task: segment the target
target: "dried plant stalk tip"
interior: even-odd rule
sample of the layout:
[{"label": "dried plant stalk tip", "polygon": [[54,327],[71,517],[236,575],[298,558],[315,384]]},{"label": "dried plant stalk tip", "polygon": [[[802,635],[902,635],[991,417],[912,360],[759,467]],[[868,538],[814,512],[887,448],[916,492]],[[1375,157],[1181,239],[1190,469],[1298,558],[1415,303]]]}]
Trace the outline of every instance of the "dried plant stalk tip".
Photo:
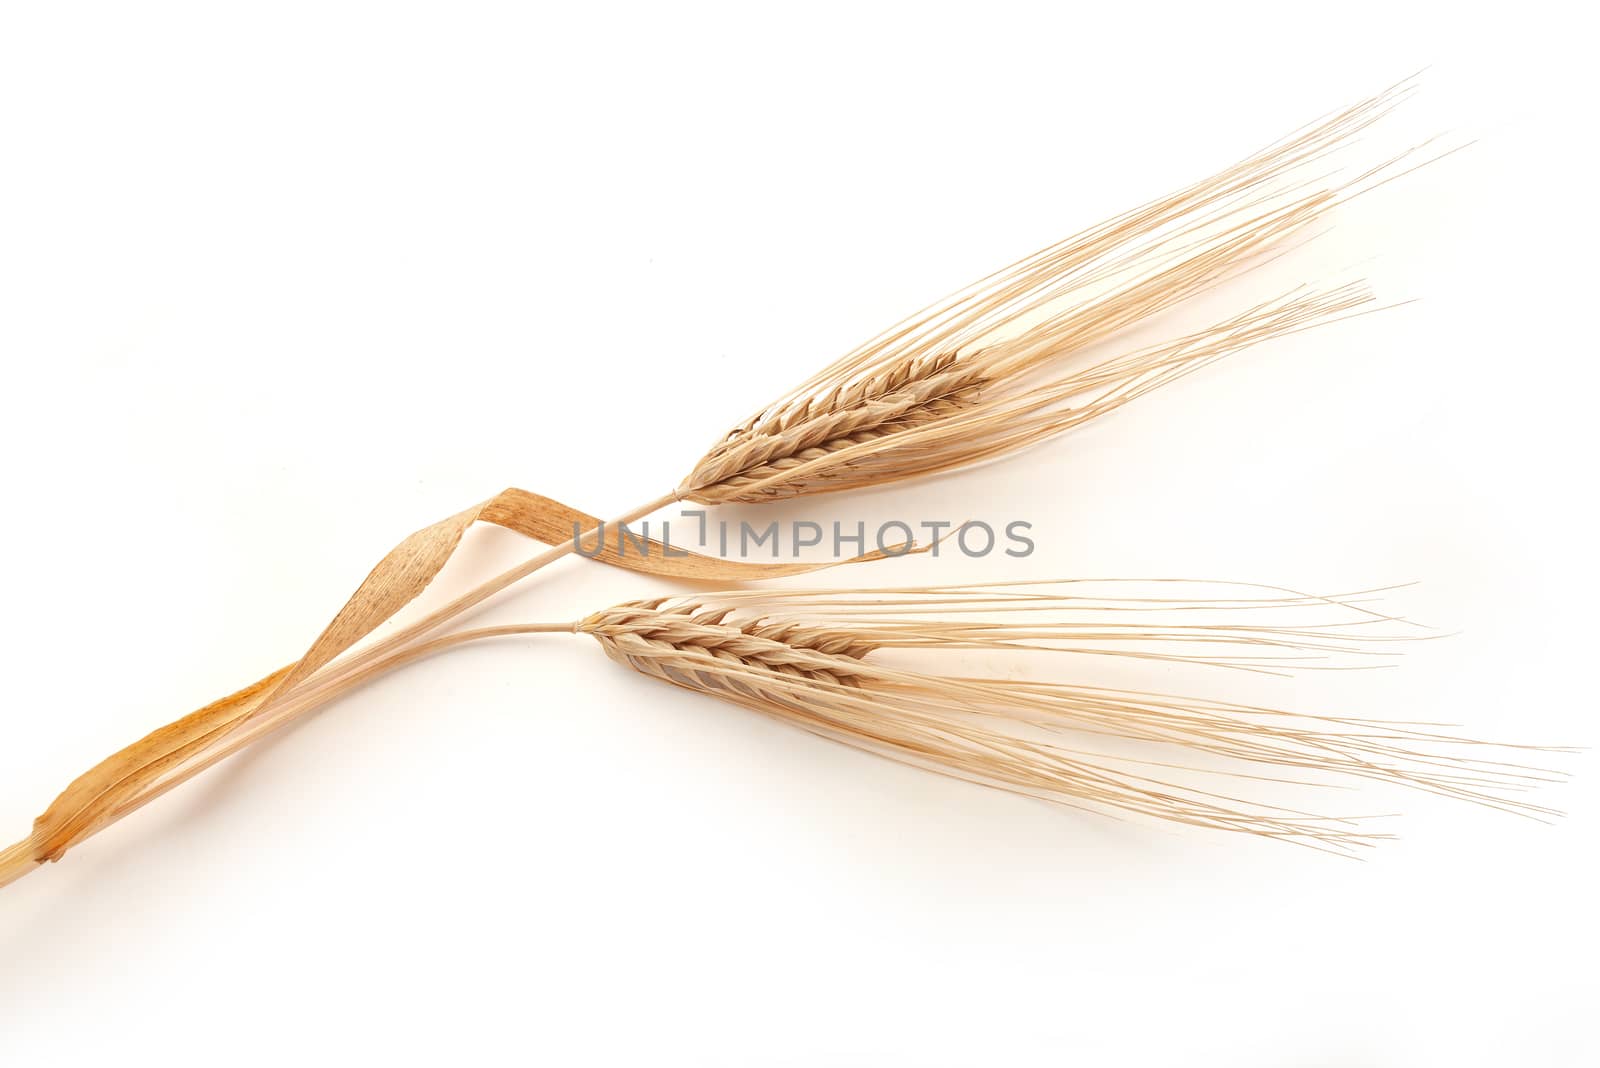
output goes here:
[{"label": "dried plant stalk tip", "polygon": [[1292,293],[1198,335],[1087,366],[1072,367],[1074,357],[1193,296],[1251,269],[1313,230],[1336,206],[1393,178],[1409,153],[1373,167],[1338,168],[1333,158],[1412,91],[1404,82],[1199,182],[1046,248],[930,307],[870,341],[724,435],[681,482],[676,495],[700,503],[752,502],[878,485],[949,469],[1016,451],[1099,415],[1232,351],[1333,318],[1372,298],[1358,287]]},{"label": "dried plant stalk tip", "polygon": [[[1247,649],[1341,651],[1360,644],[1347,634],[1352,620],[1287,625],[1228,622],[1114,624],[1103,618],[1114,611],[1295,610],[1322,605],[1350,615],[1357,625],[1393,623],[1393,618],[1338,599],[1278,596],[1237,603],[1092,599],[1080,604],[1043,584],[1004,587],[942,587],[888,591],[740,591],[627,603],[587,617],[574,629],[595,637],[610,657],[646,675],[733,702],[876,754],[967,780],[1068,805],[1117,810],[1343,851],[1380,838],[1346,817],[1323,817],[1218,791],[1208,780],[1322,786],[1329,777],[1377,780],[1535,817],[1555,814],[1514,795],[1560,776],[1478,755],[1483,747],[1463,738],[1360,720],[1296,715],[1269,709],[1074,684],[950,676],[883,666],[872,655],[885,648],[943,654],[960,649],[993,648],[1125,652],[1131,641],[1159,660],[1161,644],[1231,644]],[[1092,748],[1107,737],[1135,744],[1142,755]],[[962,620],[966,614],[1000,618]]]}]

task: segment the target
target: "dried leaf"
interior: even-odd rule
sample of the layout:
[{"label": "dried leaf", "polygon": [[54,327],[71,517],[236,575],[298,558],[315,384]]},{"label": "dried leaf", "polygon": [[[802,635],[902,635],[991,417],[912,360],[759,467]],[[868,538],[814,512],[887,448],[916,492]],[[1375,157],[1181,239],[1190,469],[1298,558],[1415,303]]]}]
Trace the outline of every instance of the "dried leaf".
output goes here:
[{"label": "dried leaf", "polygon": [[[411,534],[381,560],[302,658],[242,689],[144,737],[77,778],[36,821],[31,838],[0,853],[0,886],[42,862],[58,860],[69,847],[141,805],[157,783],[168,783],[230,735],[273,706],[273,701],[335,660],[414,599],[430,584],[454,553],[465,531],[476,521],[492,523],[549,544],[560,544],[576,530],[595,530],[601,520],[546,497],[513,487],[482,503]],[[660,541],[647,539],[642,551],[621,552],[617,540],[606,540],[591,558],[638,573],[699,582],[743,581],[791,576],[848,563],[880,559],[890,554],[875,551],[846,561],[767,563],[718,559],[675,549],[671,555]]]}]

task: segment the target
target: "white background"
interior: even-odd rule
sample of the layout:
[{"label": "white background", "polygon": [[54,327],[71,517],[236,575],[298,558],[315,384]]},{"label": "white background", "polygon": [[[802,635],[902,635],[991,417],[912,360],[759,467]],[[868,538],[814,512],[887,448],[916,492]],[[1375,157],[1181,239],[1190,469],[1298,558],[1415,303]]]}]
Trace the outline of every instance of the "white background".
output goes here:
[{"label": "white background", "polygon": [[[724,428],[899,316],[1053,239],[1229,163],[1286,130],[1432,63],[1421,99],[1394,120],[1404,140],[1444,131],[1477,145],[1343,212],[1316,258],[1275,265],[1279,282],[1355,263],[1398,310],[1249,352],[1020,460],[879,494],[824,499],[785,518],[1028,518],[1040,547],[1030,561],[906,561],[856,573],[863,584],[1125,574],[1247,579],[1329,590],[1420,579],[1403,607],[1459,636],[1414,651],[1399,670],[1249,683],[1252,693],[1299,709],[1459,722],[1484,738],[1593,745],[1595,364],[1589,78],[1583,33],[1538,3],[1490,18],[1458,5],[1082,5],[603,7],[459,4],[6,4],[0,34],[0,333],[7,693],[0,705],[0,809],[12,840],[70,778],[124,743],[294,657],[399,536],[515,483],[606,515],[668,490]],[[629,674],[572,637],[464,649],[376,684],[143,811],[0,894],[0,1064],[270,1064],[378,1055],[404,1063],[1447,1065],[1594,1063],[1596,798],[1591,757],[1562,761],[1578,778],[1544,798],[1570,814],[1554,827],[1407,796],[1397,840],[1357,864],[1261,842],[1071,813],[898,767]],[[569,561],[486,618],[559,619],[666,586]],[[510,534],[475,534],[442,582],[453,590],[525,552]]]}]

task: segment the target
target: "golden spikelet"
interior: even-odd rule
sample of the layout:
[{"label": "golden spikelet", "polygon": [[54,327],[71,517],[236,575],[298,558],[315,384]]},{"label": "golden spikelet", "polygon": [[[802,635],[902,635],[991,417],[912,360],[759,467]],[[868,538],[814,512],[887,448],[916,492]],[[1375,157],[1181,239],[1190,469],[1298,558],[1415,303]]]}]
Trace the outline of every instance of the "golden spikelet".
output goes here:
[{"label": "golden spikelet", "polygon": [[[1030,649],[1134,655],[1240,666],[1251,659],[1164,651],[1160,646],[1239,647],[1252,654],[1294,652],[1316,655],[1369,653],[1375,639],[1350,633],[1351,621],[1292,625],[1226,622],[1140,624],[1108,622],[1106,614],[1125,611],[1272,610],[1320,606],[1361,613],[1354,599],[1311,598],[1289,593],[1221,601],[1087,599],[1061,593],[1059,583],[992,587],[937,587],[890,591],[744,591],[626,603],[585,617],[574,629],[595,638],[611,658],[651,677],[741,705],[861,749],[958,778],[1068,805],[1126,812],[1342,851],[1381,838],[1347,815],[1325,816],[1225,793],[1209,780],[1325,786],[1330,778],[1370,779],[1536,817],[1555,813],[1510,795],[1559,775],[1468,754],[1484,747],[1446,733],[1349,718],[1307,716],[1240,704],[1060,682],[957,676],[890,665],[874,655],[889,649],[914,651],[938,666],[956,649]],[[1394,618],[1367,611],[1354,622],[1390,622]],[[1381,644],[1412,636],[1387,634]]]},{"label": "golden spikelet", "polygon": [[[761,421],[716,446],[678,489],[679,496],[700,503],[756,503],[808,494],[874,487],[968,465],[1019,450],[1119,407],[1145,393],[1233,352],[1349,313],[1374,299],[1364,284],[1354,283],[1324,291],[1301,289],[1210,328],[1043,382],[1025,369],[1007,376],[995,365],[1005,350],[999,345],[974,354],[959,371],[954,356],[914,360],[896,372],[912,376],[905,386],[874,401],[849,400],[832,392]],[[919,377],[928,367],[951,366],[949,370]]]},{"label": "golden spikelet", "polygon": [[678,487],[677,496],[701,503],[749,502],[877,485],[965,465],[1027,446],[1113,409],[1220,356],[1348,313],[1373,298],[1360,284],[1323,289],[1306,287],[1255,307],[1204,331],[1082,367],[1072,357],[1256,264],[1325,217],[1332,208],[1378,183],[1398,159],[1341,180],[1331,173],[1305,177],[1404,99],[1412,87],[1404,82],[1198,183],[1052,245],[948,298],[876,337],[733,429],[704,456]]}]

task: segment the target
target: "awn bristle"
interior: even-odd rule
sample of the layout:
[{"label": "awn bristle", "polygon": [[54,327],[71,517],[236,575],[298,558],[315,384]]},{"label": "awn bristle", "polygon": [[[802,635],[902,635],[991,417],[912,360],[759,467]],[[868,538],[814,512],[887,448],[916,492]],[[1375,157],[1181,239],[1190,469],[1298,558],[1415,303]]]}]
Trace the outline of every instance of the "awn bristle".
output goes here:
[{"label": "awn bristle", "polygon": [[[1328,778],[1371,779],[1536,817],[1554,812],[1507,795],[1559,777],[1519,765],[1460,755],[1458,749],[1480,745],[1455,736],[1358,719],[1299,715],[1260,707],[1084,685],[930,674],[880,663],[875,652],[908,649],[947,656],[958,649],[1023,649],[1114,653],[1127,644],[1237,645],[1253,651],[1368,652],[1348,622],[1286,625],[1110,623],[1107,611],[1279,610],[1321,606],[1360,613],[1357,601],[1282,595],[1224,602],[1085,599],[1022,583],[1011,587],[939,587],[892,591],[745,591],[627,603],[593,614],[574,627],[596,638],[610,657],[647,675],[748,707],[862,749],[959,778],[1069,805],[1122,811],[1340,850],[1388,836],[1366,832],[1351,816],[1326,817],[1220,793],[1191,780],[1215,777],[1326,788]],[[1152,657],[1238,666],[1229,656],[1154,652]],[[1396,618],[1368,612],[1363,619],[1380,625]],[[1365,643],[1408,640],[1391,634]],[[1002,617],[961,621],[962,614]]]},{"label": "awn bristle", "polygon": [[1377,185],[1405,156],[1347,178],[1317,172],[1360,133],[1395,107],[1414,87],[1405,82],[1185,189],[1119,216],[1034,254],[925,310],[860,347],[788,395],[734,428],[701,459],[676,492],[697,503],[757,502],[809,493],[861,488],[958,467],[1022,448],[1083,422],[1233,351],[1343,316],[1373,299],[1364,287],[1301,288],[1198,333],[1118,357],[1074,368],[1074,356],[1269,258],[1339,205]]}]

